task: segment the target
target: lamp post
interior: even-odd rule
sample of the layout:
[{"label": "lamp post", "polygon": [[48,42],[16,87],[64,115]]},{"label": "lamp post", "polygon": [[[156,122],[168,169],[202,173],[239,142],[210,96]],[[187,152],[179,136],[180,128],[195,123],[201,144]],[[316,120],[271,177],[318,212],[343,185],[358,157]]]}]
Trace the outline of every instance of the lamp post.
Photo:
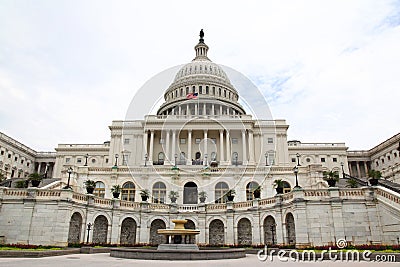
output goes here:
[{"label": "lamp post", "polygon": [[205,166],[207,166],[207,160],[208,154],[207,153],[203,156],[205,156]]},{"label": "lamp post", "polygon": [[345,178],[344,165],[344,163],[342,162],[339,164],[341,165],[343,178]]},{"label": "lamp post", "polygon": [[297,161],[297,166],[301,166],[299,161],[300,155],[299,153],[296,153]]},{"label": "lamp post", "polygon": [[117,167],[118,165],[118,159],[119,155],[117,154],[115,154],[115,165],[113,166]]},{"label": "lamp post", "polygon": [[146,152],[145,157],[145,162],[144,166],[146,167],[147,165],[148,155]]},{"label": "lamp post", "polygon": [[267,152],[263,155],[265,155],[265,166],[268,166],[268,153]]},{"label": "lamp post", "polygon": [[175,154],[174,153],[175,163],[174,165],[176,168],[177,164],[177,156],[179,155]]},{"label": "lamp post", "polygon": [[297,188],[301,188],[298,183],[298,166],[295,166],[293,169],[293,171],[295,175],[296,184],[294,188],[296,189]]},{"label": "lamp post", "polygon": [[69,167],[67,171],[68,175],[68,179],[67,184],[63,189],[71,189],[70,186],[70,178],[71,174],[73,171],[72,167]]},{"label": "lamp post", "polygon": [[89,223],[87,225],[87,243],[89,243],[89,237],[91,228],[93,224]]},{"label": "lamp post", "polygon": [[88,160],[89,154],[86,154],[85,157],[85,162],[84,166],[88,166]]}]

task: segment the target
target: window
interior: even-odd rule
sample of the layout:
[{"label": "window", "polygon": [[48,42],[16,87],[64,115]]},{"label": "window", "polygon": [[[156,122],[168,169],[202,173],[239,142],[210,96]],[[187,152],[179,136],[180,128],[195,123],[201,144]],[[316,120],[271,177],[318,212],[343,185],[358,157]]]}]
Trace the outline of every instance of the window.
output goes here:
[{"label": "window", "polygon": [[195,93],[195,86],[193,86],[192,89],[192,93]]},{"label": "window", "polygon": [[215,92],[215,87],[212,88],[213,93],[211,94],[215,95],[216,91]]},{"label": "window", "polygon": [[128,161],[129,157],[127,154],[123,154],[122,157],[122,164],[126,166],[128,165]]},{"label": "window", "polygon": [[333,162],[337,162],[337,158],[335,156],[333,159]]},{"label": "window", "polygon": [[238,144],[238,138],[232,138],[232,144]]},{"label": "window", "polygon": [[229,189],[228,185],[224,182],[220,182],[216,184],[215,189],[215,203],[224,203],[226,202],[226,198],[225,195]]},{"label": "window", "polygon": [[321,158],[321,160],[320,158],[321,162],[325,162],[325,158]]},{"label": "window", "polygon": [[130,140],[129,138],[125,138],[124,141],[125,146],[127,144],[129,144]]},{"label": "window", "polygon": [[22,158],[20,163],[23,164],[24,162],[24,160]]},{"label": "window", "polygon": [[181,88],[180,91],[180,96],[181,96],[185,95],[183,93],[183,88]]},{"label": "window", "polygon": [[77,158],[77,163],[81,163],[82,161],[82,159],[81,158]]},{"label": "window", "polygon": [[1,154],[2,155],[4,155],[4,151],[2,149]]},{"label": "window", "polygon": [[268,138],[267,140],[268,144],[272,144],[273,142],[273,138]]},{"label": "window", "polygon": [[133,182],[127,182],[123,184],[121,192],[121,199],[127,201],[134,201],[135,199],[135,186]]},{"label": "window", "polygon": [[284,190],[283,188],[283,193],[287,193],[291,191],[291,187],[289,183],[285,181],[283,181],[283,186]]},{"label": "window", "polygon": [[376,166],[379,166],[379,162],[377,160],[376,162]]},{"label": "window", "polygon": [[222,94],[222,91],[220,87],[219,89],[219,96],[223,95]]},{"label": "window", "polygon": [[384,163],[384,159],[381,159],[382,163],[383,165]]},{"label": "window", "polygon": [[95,188],[93,193],[94,195],[99,197],[104,198],[105,194],[105,186],[103,182],[96,182],[95,184]]},{"label": "window", "polygon": [[156,203],[165,203],[166,195],[166,187],[164,183],[160,182],[156,182],[153,186],[153,193],[152,191],[153,198],[153,202]]},{"label": "window", "polygon": [[195,141],[196,144],[200,144],[201,140],[200,138],[196,138]]},{"label": "window", "polygon": [[8,158],[10,159],[11,158],[11,154],[8,154]]},{"label": "window", "polygon": [[107,157],[105,160],[106,165],[109,161],[109,159]]},{"label": "window", "polygon": [[186,139],[185,138],[181,138],[180,140],[180,144],[186,144]]},{"label": "window", "polygon": [[14,161],[17,161],[18,159],[18,157],[16,157],[15,156]]},{"label": "window", "polygon": [[159,144],[164,144],[165,143],[165,139],[164,138],[160,138],[159,140]]},{"label": "window", "polygon": [[296,158],[291,158],[291,162],[294,163],[296,163]]},{"label": "window", "polygon": [[388,154],[387,158],[390,162],[391,158]]},{"label": "window", "polygon": [[186,95],[189,94],[189,87],[186,87]]},{"label": "window", "polygon": [[211,161],[216,161],[217,154],[215,153],[217,152],[212,152],[211,155]]},{"label": "window", "polygon": [[96,163],[96,159],[93,158],[92,161],[92,163]]},{"label": "window", "polygon": [[27,167],[31,166],[30,165],[29,161],[28,163],[27,161]]},{"label": "window", "polygon": [[202,88],[202,86],[199,86],[199,94],[202,94],[203,93]]},{"label": "window", "polygon": [[209,94],[209,88],[210,87],[206,86],[206,94]]},{"label": "window", "polygon": [[186,159],[185,152],[181,152],[180,155],[180,161],[185,161]]},{"label": "window", "polygon": [[306,158],[306,162],[309,163],[311,162],[311,159],[310,158]]},{"label": "window", "polygon": [[66,158],[65,161],[67,163],[71,162],[70,161],[70,158]]},{"label": "window", "polygon": [[397,153],[395,151],[394,155],[395,159],[397,157]]},{"label": "window", "polygon": [[246,199],[247,201],[255,199],[254,198],[253,192],[258,186],[259,188],[259,184],[257,182],[251,181],[253,182],[248,183],[246,187]]}]

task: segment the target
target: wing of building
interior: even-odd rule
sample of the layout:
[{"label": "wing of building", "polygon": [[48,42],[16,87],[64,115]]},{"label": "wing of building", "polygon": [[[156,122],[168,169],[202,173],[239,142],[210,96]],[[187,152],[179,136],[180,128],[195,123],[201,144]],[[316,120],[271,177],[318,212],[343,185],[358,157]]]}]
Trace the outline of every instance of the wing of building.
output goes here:
[{"label": "wing of building", "polygon": [[[399,161],[399,134],[368,151],[349,151],[344,143],[305,143],[287,140],[288,126],[284,120],[266,120],[253,118],[239,102],[240,96],[222,67],[208,58],[208,48],[202,36],[195,48],[195,58],[179,70],[169,87],[165,88],[164,101],[154,115],[147,115],[141,120],[115,121],[109,126],[111,139],[103,144],[59,144],[55,153],[38,153],[5,135],[0,135],[1,167],[6,181],[25,177],[32,172],[42,173],[53,180],[37,189],[21,189],[3,188],[0,195],[1,204],[0,235],[4,235],[8,243],[22,242],[60,245],[83,242],[86,238],[85,224],[93,222],[95,230],[89,240],[98,243],[161,243],[163,238],[155,230],[168,227],[172,218],[188,218],[192,227],[201,230],[197,243],[250,245],[269,243],[278,244],[319,245],[331,243],[340,238],[347,238],[355,244],[377,243],[395,243],[395,234],[399,235],[399,226],[388,226],[400,218],[399,192],[393,189],[400,180]],[[55,224],[47,227],[59,227],[58,231],[46,231],[46,238],[39,238],[35,230],[24,231],[28,237],[12,228],[22,227],[22,223],[10,225],[8,221],[27,209],[25,201],[28,197],[42,200],[31,207],[36,212],[45,203],[51,208],[42,216]],[[365,186],[369,169],[381,170],[392,184],[375,187]],[[323,174],[330,171],[339,175],[339,187],[329,188]],[[95,185],[93,194],[86,194],[87,180],[93,181]],[[114,198],[111,190],[116,185],[121,186],[120,197]],[[358,188],[346,188],[346,181],[356,180]],[[26,227],[43,228],[38,220]],[[142,202],[141,196],[149,191],[149,200]],[[283,194],[276,194],[276,185],[283,188]],[[21,199],[18,205],[10,206],[16,199]],[[233,203],[228,197],[234,191]]]}]

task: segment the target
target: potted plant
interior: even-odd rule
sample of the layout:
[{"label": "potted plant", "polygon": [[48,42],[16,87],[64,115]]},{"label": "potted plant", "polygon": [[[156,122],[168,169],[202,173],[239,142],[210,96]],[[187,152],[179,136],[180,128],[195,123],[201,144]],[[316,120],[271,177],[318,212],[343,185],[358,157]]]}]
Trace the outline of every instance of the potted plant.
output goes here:
[{"label": "potted plant", "polygon": [[273,184],[276,190],[277,194],[283,194],[284,186],[285,184],[283,180],[281,179],[276,179]]},{"label": "potted plant", "polygon": [[261,196],[261,189],[262,189],[260,185],[258,186],[253,190],[253,194],[254,198],[259,199]]},{"label": "potted plant", "polygon": [[179,197],[179,193],[176,191],[170,191],[169,193],[169,197],[171,201],[171,203],[176,203],[177,198]]},{"label": "potted plant", "polygon": [[383,176],[382,175],[380,171],[378,171],[371,169],[370,171],[369,169],[368,176],[370,177],[369,181],[372,187],[373,186],[377,186],[378,184],[379,179]]},{"label": "potted plant", "polygon": [[121,188],[120,185],[113,185],[111,189],[111,193],[112,193],[114,198],[119,198],[120,192],[121,192]]},{"label": "potted plant", "polygon": [[231,200],[232,202],[236,193],[234,189],[229,189],[225,195],[227,198],[227,200],[231,202]]},{"label": "potted plant", "polygon": [[43,178],[43,176],[37,173],[33,173],[29,175],[29,180],[31,181],[32,187],[38,187]]},{"label": "potted plant", "polygon": [[359,187],[358,186],[358,184],[357,180],[356,180],[352,178],[350,179],[349,179],[345,182],[347,183],[346,187],[355,188]]},{"label": "potted plant", "polygon": [[203,191],[199,192],[199,199],[201,203],[204,203],[207,197],[207,192]]},{"label": "potted plant", "polygon": [[95,183],[96,185],[95,181],[89,179],[84,182],[84,183],[86,190],[88,194],[93,194],[93,192],[95,188]]},{"label": "potted plant", "polygon": [[325,179],[328,183],[329,187],[335,187],[336,183],[339,179],[339,175],[337,171],[325,171],[324,170],[323,175]]},{"label": "potted plant", "polygon": [[149,199],[150,193],[148,189],[142,189],[140,192],[141,197],[142,201],[145,201],[143,202],[147,201],[148,197]]}]

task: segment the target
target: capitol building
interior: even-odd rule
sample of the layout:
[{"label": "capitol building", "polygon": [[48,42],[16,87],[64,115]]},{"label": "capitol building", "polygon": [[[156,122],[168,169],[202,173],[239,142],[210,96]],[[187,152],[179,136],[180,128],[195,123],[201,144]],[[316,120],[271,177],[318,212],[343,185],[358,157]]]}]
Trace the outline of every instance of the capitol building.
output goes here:
[{"label": "capitol building", "polygon": [[[157,230],[171,227],[171,219],[188,219],[186,228],[199,229],[200,233],[193,242],[212,245],[241,245],[245,246],[266,244],[279,245],[313,246],[334,244],[338,239],[344,239],[350,244],[398,244],[400,236],[400,190],[397,186],[400,182],[400,134],[395,135],[370,150],[360,151],[349,151],[345,143],[306,143],[287,139],[288,125],[285,120],[256,118],[240,102],[241,96],[222,67],[210,60],[208,47],[201,32],[193,60],[179,69],[168,88],[164,88],[163,102],[155,114],[149,114],[138,120],[115,120],[110,125],[110,140],[100,144],[59,144],[54,152],[38,152],[4,134],[0,134],[0,170],[4,180],[0,189],[0,239],[5,243],[20,243],[64,246],[68,244],[85,242],[117,244],[158,244],[166,242]],[[24,179],[34,171],[46,177],[38,187],[15,188],[16,181]],[[368,170],[380,170],[384,179],[376,187],[367,183]],[[323,173],[332,171],[340,176],[337,185],[329,187]],[[87,193],[85,185],[90,179],[95,185],[93,193]],[[111,190],[116,184],[121,187],[119,197],[114,197]],[[347,180],[355,180],[356,186],[348,187]],[[277,194],[276,185],[283,189]],[[141,199],[148,192],[148,199]]]}]

